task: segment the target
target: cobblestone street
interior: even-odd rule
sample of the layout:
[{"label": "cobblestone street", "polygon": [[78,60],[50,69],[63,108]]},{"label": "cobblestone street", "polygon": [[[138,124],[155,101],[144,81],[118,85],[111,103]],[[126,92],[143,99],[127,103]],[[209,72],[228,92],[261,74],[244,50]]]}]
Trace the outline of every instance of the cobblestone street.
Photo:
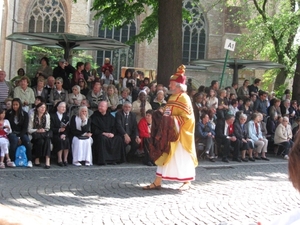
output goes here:
[{"label": "cobblestone street", "polygon": [[270,162],[239,163],[233,162],[226,164],[220,162],[212,163],[202,161],[196,169],[196,180],[190,190],[182,192],[176,190],[181,184],[174,182],[163,182],[163,190],[143,191],[141,187],[149,183],[154,179],[156,168],[133,164],[123,164],[115,166],[96,166],[79,168],[72,166],[61,168],[54,165],[49,171],[42,168],[22,169],[18,168],[12,169],[4,169],[0,171],[0,206],[6,210],[0,210],[1,218],[16,222],[22,221],[22,214],[31,216],[37,220],[45,221],[42,224],[171,224],[223,224],[254,224],[259,221],[264,225],[268,221],[272,220],[275,216],[299,207],[300,196],[288,180],[287,169],[287,161],[272,157]]}]

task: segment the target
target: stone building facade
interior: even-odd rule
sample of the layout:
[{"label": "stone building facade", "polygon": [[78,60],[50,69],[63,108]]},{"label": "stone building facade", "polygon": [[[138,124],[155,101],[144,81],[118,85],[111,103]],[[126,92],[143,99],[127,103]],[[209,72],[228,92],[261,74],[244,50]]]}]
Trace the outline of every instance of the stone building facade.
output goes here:
[{"label": "stone building facade", "polygon": [[[1,50],[0,53],[0,69],[7,71],[7,79],[11,78],[16,75],[16,71],[21,67],[25,67],[22,51],[27,48],[27,46],[9,41],[4,38],[14,32],[25,32],[32,31],[55,32],[60,31],[72,33],[106,37],[118,32],[100,29],[101,24],[101,20],[93,20],[94,13],[89,10],[91,8],[93,0],[78,0],[76,4],[69,0],[0,0],[0,28],[1,32],[0,41]],[[190,24],[183,23],[184,58],[186,62],[199,58],[205,59],[214,58],[223,58],[225,55],[224,44],[226,38],[233,38],[240,32],[228,23],[229,14],[223,2],[215,6],[213,1],[207,0],[200,1],[199,5],[192,5],[190,0],[183,0],[183,6],[195,13],[194,21]],[[112,58],[112,62],[118,63],[117,67],[126,66],[130,66],[155,70],[157,66],[158,40],[156,36],[150,44],[146,41],[134,44],[129,52],[99,52],[93,51],[87,53],[92,55],[100,66],[103,62],[103,58],[108,57]],[[213,70],[208,71],[194,70],[189,72],[191,76],[208,84],[213,78],[218,79],[220,75],[220,70]],[[126,41],[132,33],[138,32],[142,20],[150,13],[150,8],[146,13],[136,18],[135,23],[125,27],[123,31],[129,32],[127,36],[123,34],[121,41]],[[117,58],[123,55],[123,59]]]}]

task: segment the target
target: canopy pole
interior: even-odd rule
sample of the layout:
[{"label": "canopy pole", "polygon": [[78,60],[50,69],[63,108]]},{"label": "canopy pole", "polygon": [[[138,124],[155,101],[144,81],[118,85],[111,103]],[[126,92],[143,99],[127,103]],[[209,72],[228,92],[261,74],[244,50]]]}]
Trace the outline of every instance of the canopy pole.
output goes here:
[{"label": "canopy pole", "polygon": [[222,85],[222,84],[225,71],[227,62],[229,51],[230,50],[226,50],[226,54],[224,63],[223,68],[221,79],[220,86],[221,89]]}]

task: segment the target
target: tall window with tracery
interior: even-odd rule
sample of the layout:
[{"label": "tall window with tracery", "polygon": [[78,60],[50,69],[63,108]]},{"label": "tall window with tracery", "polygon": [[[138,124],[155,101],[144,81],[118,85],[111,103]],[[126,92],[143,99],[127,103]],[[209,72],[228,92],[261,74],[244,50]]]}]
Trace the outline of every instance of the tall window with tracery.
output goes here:
[{"label": "tall window with tracery", "polygon": [[[105,57],[106,58],[110,58],[111,62],[111,63],[114,67],[114,71],[113,74],[116,80],[121,74],[121,67],[133,67],[134,65],[134,56],[135,46],[134,44],[129,47],[129,49],[123,49],[112,51],[98,51],[97,54],[97,64],[101,66],[104,62]],[[100,20],[99,29],[99,31],[98,36],[104,38],[114,39],[123,43],[127,42],[130,38],[136,34],[136,27],[135,23],[131,23],[130,25],[126,25],[121,28],[122,29],[118,29],[112,28],[114,29],[104,28],[103,30],[103,24]]]},{"label": "tall window with tracery", "polygon": [[204,59],[205,55],[206,47],[206,26],[204,17],[200,6],[195,3],[191,3],[191,0],[183,0],[183,7],[191,13],[192,17],[192,21],[183,21],[183,31],[182,35],[183,39],[182,38],[183,44],[183,63],[186,64],[193,60],[200,59]]},{"label": "tall window with tracery", "polygon": [[65,30],[65,12],[62,3],[58,0],[35,0],[29,19],[29,32],[47,32],[51,33],[64,32]]}]

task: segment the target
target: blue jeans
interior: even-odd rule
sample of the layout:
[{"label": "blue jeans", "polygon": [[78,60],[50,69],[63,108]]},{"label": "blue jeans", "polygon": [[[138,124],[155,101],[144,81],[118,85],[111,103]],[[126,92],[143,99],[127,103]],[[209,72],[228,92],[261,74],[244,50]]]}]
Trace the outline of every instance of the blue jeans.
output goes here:
[{"label": "blue jeans", "polygon": [[[15,159],[15,156],[16,150],[18,146],[18,142],[19,138],[16,134],[12,133],[8,135],[9,140],[10,144],[10,149],[9,154],[12,161],[16,160]],[[24,134],[26,135],[24,135],[20,137],[21,143],[22,146],[23,144],[26,148],[26,154],[28,161],[32,161],[32,148],[31,143],[29,139],[28,135]]]}]

